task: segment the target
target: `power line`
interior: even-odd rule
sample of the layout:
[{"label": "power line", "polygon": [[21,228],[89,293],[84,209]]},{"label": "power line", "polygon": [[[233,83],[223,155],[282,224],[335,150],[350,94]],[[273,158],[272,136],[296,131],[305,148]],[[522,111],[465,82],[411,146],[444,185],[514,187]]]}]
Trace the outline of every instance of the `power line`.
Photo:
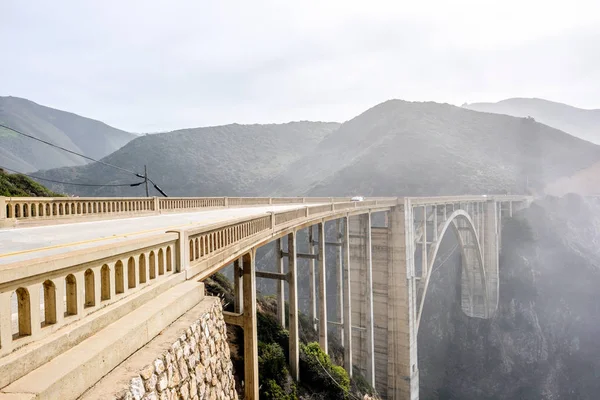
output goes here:
[{"label": "power line", "polygon": [[134,175],[141,178],[144,178],[144,176],[133,171],[111,164],[95,159],[65,148],[54,144],[31,135],[22,132],[15,129],[2,124],[0,124],[0,127],[10,130],[16,133],[51,146],[67,152],[81,157],[91,161],[97,162],[104,165],[121,170]]},{"label": "power line", "polygon": [[[99,160],[92,158],[57,145],[20,131],[0,123],[0,127],[7,129],[16,133],[51,146],[67,152],[81,157],[88,160],[99,163],[103,165],[117,169],[132,174],[137,177],[143,178],[151,183],[157,191],[165,197],[169,196],[153,181],[146,174],[142,175],[130,170]],[[119,186],[117,185],[96,185],[99,186]],[[137,184],[133,185],[120,185],[123,186],[137,186]],[[80,184],[80,186],[93,186],[91,185],[86,185]]]},{"label": "power line", "polygon": [[130,184],[92,184],[74,183],[61,181],[45,178],[43,178],[24,173],[4,167],[0,166],[0,168],[14,173],[26,176],[30,178],[62,184],[77,186],[103,187],[117,187],[132,186],[136,186],[140,185],[145,182],[141,182]]}]

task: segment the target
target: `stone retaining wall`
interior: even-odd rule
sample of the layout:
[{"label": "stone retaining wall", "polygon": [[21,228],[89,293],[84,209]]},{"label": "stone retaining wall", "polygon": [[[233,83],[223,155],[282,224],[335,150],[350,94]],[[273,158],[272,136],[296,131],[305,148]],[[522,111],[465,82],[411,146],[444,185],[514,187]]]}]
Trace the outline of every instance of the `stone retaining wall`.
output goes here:
[{"label": "stone retaining wall", "polygon": [[195,400],[238,399],[236,391],[230,352],[226,339],[226,326],[223,319],[221,303],[217,298],[207,298],[203,302],[207,301],[211,303],[197,319],[190,324],[170,346],[161,346],[168,347],[149,364],[139,370],[139,374],[130,379],[128,388],[117,394],[116,399],[138,400],[165,399],[191,399]]}]

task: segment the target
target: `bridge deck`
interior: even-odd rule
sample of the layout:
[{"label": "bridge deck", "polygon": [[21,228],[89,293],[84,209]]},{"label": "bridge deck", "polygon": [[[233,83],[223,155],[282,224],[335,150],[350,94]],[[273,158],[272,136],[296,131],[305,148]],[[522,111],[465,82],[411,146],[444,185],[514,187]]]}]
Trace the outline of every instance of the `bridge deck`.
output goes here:
[{"label": "bridge deck", "polygon": [[[304,208],[307,204],[297,204],[293,205],[275,205],[252,207],[228,208],[216,209],[194,212],[169,213],[165,214],[65,224],[33,227],[0,229],[0,265],[68,252],[145,236],[164,232],[170,230],[189,228],[233,220],[237,218],[260,216],[272,212],[285,211]],[[314,206],[319,204],[310,204]]]}]

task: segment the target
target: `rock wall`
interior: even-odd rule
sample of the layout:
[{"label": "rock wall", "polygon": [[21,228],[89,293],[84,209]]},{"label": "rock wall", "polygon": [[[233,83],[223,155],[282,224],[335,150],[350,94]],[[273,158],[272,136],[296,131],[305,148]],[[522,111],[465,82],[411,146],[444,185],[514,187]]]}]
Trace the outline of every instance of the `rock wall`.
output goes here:
[{"label": "rock wall", "polygon": [[180,330],[180,335],[168,346],[163,345],[164,350],[150,363],[138,371],[140,372],[129,380],[128,388],[117,394],[116,398],[129,400],[174,399],[212,400],[217,399],[238,399],[233,374],[233,369],[226,334],[226,326],[223,319],[221,303],[217,298],[206,298],[203,302],[210,301],[209,308],[204,304],[205,311],[184,330]]}]

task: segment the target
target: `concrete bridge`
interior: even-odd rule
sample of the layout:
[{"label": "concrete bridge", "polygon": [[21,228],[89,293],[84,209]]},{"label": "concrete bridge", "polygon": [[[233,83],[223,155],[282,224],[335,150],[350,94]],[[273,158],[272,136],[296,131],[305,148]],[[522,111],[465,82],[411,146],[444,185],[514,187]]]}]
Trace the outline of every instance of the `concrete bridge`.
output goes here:
[{"label": "concrete bridge", "polygon": [[[244,332],[245,394],[246,399],[259,399],[256,303],[256,279],[277,280],[278,320],[286,325],[284,290],[288,288],[290,373],[299,380],[298,259],[309,259],[310,316],[319,334],[321,348],[328,351],[328,331],[338,329],[343,342],[345,370],[352,376],[352,365],[359,369],[385,399],[418,399],[417,335],[431,274],[442,239],[448,230],[456,232],[462,257],[461,308],[469,317],[490,318],[498,307],[498,261],[502,217],[511,217],[514,210],[528,206],[531,199],[525,196],[465,196],[418,198],[374,198],[356,202],[340,198],[0,198],[0,258],[0,399],[76,399],[146,345],[205,299],[203,280],[229,265],[234,264],[235,313],[223,313],[226,323],[241,326]],[[258,271],[255,265],[256,249],[275,240],[277,264],[267,271]],[[298,251],[297,232],[308,230],[308,253]],[[327,268],[335,271],[335,296],[327,294]],[[327,317],[328,301],[335,301],[337,310],[344,310],[336,321]],[[335,265],[326,265],[325,248],[333,247],[337,255]]]}]

